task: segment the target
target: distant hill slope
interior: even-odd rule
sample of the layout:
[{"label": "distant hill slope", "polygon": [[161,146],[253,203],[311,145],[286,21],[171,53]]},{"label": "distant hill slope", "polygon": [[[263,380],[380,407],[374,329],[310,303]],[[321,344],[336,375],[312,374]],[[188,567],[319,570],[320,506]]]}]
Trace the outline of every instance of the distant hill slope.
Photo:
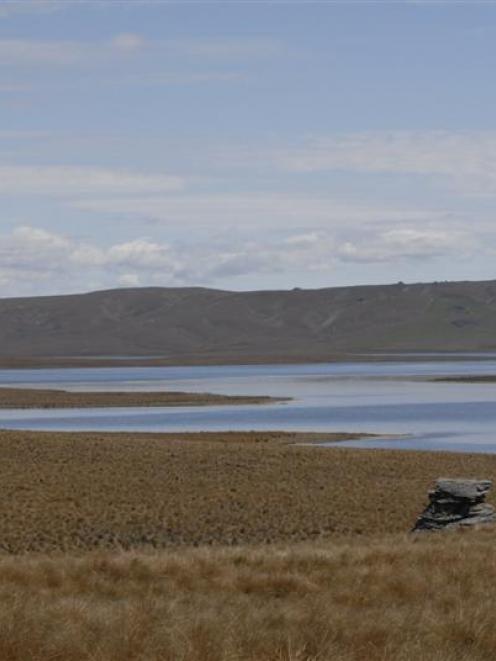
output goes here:
[{"label": "distant hill slope", "polygon": [[197,288],[151,288],[104,291],[79,295],[30,298],[0,299],[0,357],[159,356],[176,361],[202,362],[209,361],[301,359],[320,360],[347,352],[382,351],[467,351],[496,349],[496,281],[488,281],[330,288],[315,290],[234,292]]}]

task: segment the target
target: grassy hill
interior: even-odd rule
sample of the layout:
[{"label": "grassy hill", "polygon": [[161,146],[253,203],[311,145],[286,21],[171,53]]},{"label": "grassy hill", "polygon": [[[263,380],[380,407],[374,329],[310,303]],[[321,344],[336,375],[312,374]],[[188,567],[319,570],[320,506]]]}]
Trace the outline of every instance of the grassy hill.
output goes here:
[{"label": "grassy hill", "polygon": [[347,352],[390,351],[471,351],[496,349],[496,281],[489,281],[345,287],[310,290],[234,292],[199,288],[157,288],[123,289],[68,296],[0,299],[0,357],[39,357],[124,356],[155,357],[178,362],[324,360]]}]

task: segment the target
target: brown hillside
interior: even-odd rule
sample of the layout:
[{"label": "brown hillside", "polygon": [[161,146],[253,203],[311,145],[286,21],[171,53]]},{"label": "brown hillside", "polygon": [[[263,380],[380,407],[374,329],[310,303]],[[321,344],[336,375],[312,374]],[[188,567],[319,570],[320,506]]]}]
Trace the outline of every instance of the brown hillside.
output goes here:
[{"label": "brown hillside", "polygon": [[332,288],[316,290],[234,292],[197,288],[151,288],[105,291],[86,294],[51,297],[0,299],[0,357],[158,356],[165,359],[188,362],[269,360],[296,359],[321,360],[348,352],[379,351],[467,351],[496,349],[496,281],[488,281]]}]

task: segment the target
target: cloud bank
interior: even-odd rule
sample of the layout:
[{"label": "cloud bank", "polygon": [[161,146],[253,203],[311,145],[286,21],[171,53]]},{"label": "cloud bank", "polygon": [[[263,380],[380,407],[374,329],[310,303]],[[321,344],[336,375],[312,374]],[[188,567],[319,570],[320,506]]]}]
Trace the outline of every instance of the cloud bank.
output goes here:
[{"label": "cloud bank", "polygon": [[226,279],[257,274],[273,274],[303,270],[331,275],[342,263],[367,263],[408,260],[414,259],[420,262],[448,255],[458,258],[467,257],[480,248],[465,232],[454,233],[440,230],[392,229],[377,233],[356,235],[352,232],[346,237],[338,237],[331,232],[315,231],[302,234],[289,234],[283,238],[275,239],[261,238],[254,240],[231,237],[216,238],[207,242],[171,243],[160,242],[147,237],[116,243],[103,247],[96,243],[30,226],[22,226],[0,237],[0,293],[7,296],[13,287],[25,294],[36,293],[40,284],[58,292],[71,291],[87,282],[94,282],[94,288],[149,285],[177,286],[205,284],[214,286]]},{"label": "cloud bank", "polygon": [[460,191],[476,194],[496,195],[496,131],[471,131],[459,132],[437,131],[387,131],[383,132],[365,132],[312,139],[294,148],[274,150],[271,157],[274,164],[289,171],[304,173],[324,171],[343,171],[365,173],[408,174],[443,178]]}]

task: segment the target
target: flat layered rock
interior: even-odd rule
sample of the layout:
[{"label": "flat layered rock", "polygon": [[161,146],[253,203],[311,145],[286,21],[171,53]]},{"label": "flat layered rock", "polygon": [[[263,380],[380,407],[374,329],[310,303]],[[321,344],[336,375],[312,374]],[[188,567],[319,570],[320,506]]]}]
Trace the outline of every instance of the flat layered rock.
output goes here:
[{"label": "flat layered rock", "polygon": [[481,502],[490,490],[492,485],[492,480],[470,480],[458,479],[440,478],[436,483],[436,488],[434,493],[437,499],[444,497],[460,500],[467,500],[471,502]]},{"label": "flat layered rock", "polygon": [[496,523],[496,513],[494,507],[484,502],[487,494],[491,488],[492,480],[474,480],[441,478],[436,482],[435,489],[429,492],[429,498],[430,502],[416,522],[413,531],[432,530],[439,530],[452,528]]}]

